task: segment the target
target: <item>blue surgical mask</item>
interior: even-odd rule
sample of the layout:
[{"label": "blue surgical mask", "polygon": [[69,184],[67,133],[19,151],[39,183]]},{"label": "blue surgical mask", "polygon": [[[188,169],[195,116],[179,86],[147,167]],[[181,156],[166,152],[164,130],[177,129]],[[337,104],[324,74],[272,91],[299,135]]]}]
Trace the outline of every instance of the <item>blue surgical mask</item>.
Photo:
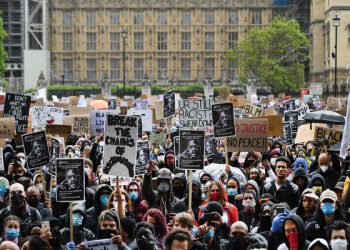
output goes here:
[{"label": "blue surgical mask", "polygon": [[135,191],[129,193],[129,197],[133,203],[134,202],[138,199],[138,197],[139,193]]},{"label": "blue surgical mask", "polygon": [[9,228],[8,227],[5,231],[5,234],[7,238],[12,240],[19,237],[19,229]]},{"label": "blue surgical mask", "polygon": [[74,213],[72,217],[73,222],[73,226],[78,227],[82,225],[83,219],[83,215],[82,215],[79,213]]},{"label": "blue surgical mask", "polygon": [[227,191],[227,195],[230,196],[235,196],[237,193],[237,189],[232,188],[228,188]]},{"label": "blue surgical mask", "polygon": [[103,208],[107,208],[107,206],[109,199],[109,195],[104,194],[106,195],[101,195],[100,198],[100,202],[103,207]]},{"label": "blue surgical mask", "polygon": [[57,188],[55,187],[56,188],[51,188],[51,198],[54,198],[55,200],[57,192]]},{"label": "blue surgical mask", "polygon": [[321,207],[322,211],[325,215],[333,215],[335,212],[335,205],[330,203],[323,203],[323,206],[321,203]]}]

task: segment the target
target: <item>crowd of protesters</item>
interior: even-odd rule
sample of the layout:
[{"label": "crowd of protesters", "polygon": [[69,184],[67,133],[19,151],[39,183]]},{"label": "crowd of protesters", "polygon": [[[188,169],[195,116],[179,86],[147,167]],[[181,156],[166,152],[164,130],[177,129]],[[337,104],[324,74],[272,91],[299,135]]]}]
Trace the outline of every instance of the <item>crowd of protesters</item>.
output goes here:
[{"label": "crowd of protesters", "polygon": [[[313,155],[313,141],[296,145],[270,139],[267,159],[262,160],[261,153],[253,151],[246,155],[244,162],[239,161],[240,152],[229,153],[229,163],[221,176],[213,176],[203,170],[198,176],[192,178],[192,188],[189,187],[189,179],[186,173],[176,168],[174,148],[171,140],[166,146],[152,145],[146,173],[120,185],[113,185],[109,177],[104,175],[102,169],[103,137],[80,137],[73,135],[69,136],[65,154],[70,158],[84,158],[85,182],[85,202],[73,203],[71,217],[68,203],[58,203],[55,199],[58,186],[54,177],[48,174],[44,165],[42,172],[29,172],[26,167],[26,156],[22,147],[9,140],[3,149],[4,169],[0,178],[0,228],[1,234],[0,249],[84,249],[83,242],[101,239],[111,239],[121,249],[149,250],[164,249],[174,250],[201,249],[290,249],[294,250],[309,249],[349,249],[350,193],[350,144],[347,159],[342,159],[335,153],[322,153]],[[220,150],[212,157],[207,157],[206,164],[216,163],[225,164],[225,154],[223,145],[217,145]],[[228,165],[243,173],[247,181],[242,184]],[[70,217],[73,225],[73,240],[70,239]],[[44,221],[49,222],[49,229],[41,228]],[[150,134],[144,133],[141,139],[148,140]],[[157,132],[164,132],[164,128],[159,127]],[[50,147],[50,135],[46,135]]]}]

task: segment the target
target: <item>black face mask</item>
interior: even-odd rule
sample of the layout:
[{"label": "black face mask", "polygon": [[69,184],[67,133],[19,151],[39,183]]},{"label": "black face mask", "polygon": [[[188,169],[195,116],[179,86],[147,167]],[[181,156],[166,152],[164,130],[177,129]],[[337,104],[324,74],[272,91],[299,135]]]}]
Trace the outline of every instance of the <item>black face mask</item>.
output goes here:
[{"label": "black face mask", "polygon": [[146,238],[145,236],[140,236],[142,237],[138,238],[136,242],[137,242],[137,247],[138,245],[139,249],[146,250],[153,250],[155,245],[155,244],[154,240],[150,238]]},{"label": "black face mask", "polygon": [[27,200],[27,203],[32,207],[36,208],[38,205],[40,201],[40,199],[36,198],[31,198]]},{"label": "black face mask", "polygon": [[247,160],[245,165],[246,167],[250,167],[255,161],[256,160]]},{"label": "black face mask", "polygon": [[261,215],[260,218],[259,230],[262,231],[269,231],[272,225],[271,218],[269,215]]},{"label": "black face mask", "polygon": [[17,206],[19,206],[25,199],[25,197],[19,194],[16,194],[12,196],[11,199],[12,203]]},{"label": "black face mask", "polygon": [[201,194],[200,196],[199,192],[197,192],[193,191],[192,194],[192,200],[195,202],[201,202],[202,201],[201,198]]},{"label": "black face mask", "polygon": [[173,189],[174,193],[177,198],[183,198],[185,191],[185,186],[174,186]]},{"label": "black face mask", "polygon": [[230,244],[230,248],[228,249],[235,249],[239,250],[243,249],[247,249],[248,245],[248,242],[244,237],[235,235],[236,236],[231,236],[229,239]]},{"label": "black face mask", "polygon": [[108,239],[112,238],[111,234],[112,234],[116,235],[117,231],[116,230],[108,229],[103,230],[99,229],[99,239]]}]

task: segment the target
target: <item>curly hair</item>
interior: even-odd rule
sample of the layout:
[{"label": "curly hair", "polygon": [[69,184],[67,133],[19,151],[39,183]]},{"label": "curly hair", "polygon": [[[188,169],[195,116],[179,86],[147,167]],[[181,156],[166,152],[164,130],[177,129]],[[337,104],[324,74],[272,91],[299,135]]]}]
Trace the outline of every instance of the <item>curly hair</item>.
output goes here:
[{"label": "curly hair", "polygon": [[149,216],[155,219],[156,221],[155,228],[158,233],[159,234],[157,236],[162,243],[165,237],[168,233],[167,223],[166,222],[166,218],[162,212],[161,210],[154,208],[151,209],[149,209],[145,215],[144,215],[142,220],[145,221],[147,221],[147,217]]},{"label": "curly hair", "polygon": [[210,196],[211,191],[210,193],[211,188],[215,185],[217,185],[219,188],[220,197],[218,201],[222,206],[224,206],[228,200],[227,194],[222,183],[218,181],[212,181],[209,186],[207,194],[206,201],[209,203],[211,201]]}]

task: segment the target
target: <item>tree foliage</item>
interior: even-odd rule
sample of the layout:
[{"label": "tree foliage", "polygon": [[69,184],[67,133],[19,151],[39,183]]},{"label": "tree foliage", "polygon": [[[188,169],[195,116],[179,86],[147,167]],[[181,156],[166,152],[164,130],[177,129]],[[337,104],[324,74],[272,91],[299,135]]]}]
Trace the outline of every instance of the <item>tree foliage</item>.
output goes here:
[{"label": "tree foliage", "polygon": [[260,86],[269,86],[276,91],[280,91],[301,88],[304,84],[304,64],[307,60],[308,56],[308,50],[310,46],[309,42],[304,33],[301,32],[299,24],[294,20],[286,20],[281,17],[274,18],[271,26],[264,29],[255,28],[248,32],[247,38],[239,43],[234,49],[227,52],[226,57],[229,61],[233,61],[239,68],[240,77],[247,78],[254,73]]},{"label": "tree foliage", "polygon": [[1,11],[0,14],[0,77],[3,76],[6,67],[5,62],[7,58],[7,54],[6,54],[4,46],[4,42],[7,36],[6,32],[4,29],[3,25],[3,21],[1,17]]}]

